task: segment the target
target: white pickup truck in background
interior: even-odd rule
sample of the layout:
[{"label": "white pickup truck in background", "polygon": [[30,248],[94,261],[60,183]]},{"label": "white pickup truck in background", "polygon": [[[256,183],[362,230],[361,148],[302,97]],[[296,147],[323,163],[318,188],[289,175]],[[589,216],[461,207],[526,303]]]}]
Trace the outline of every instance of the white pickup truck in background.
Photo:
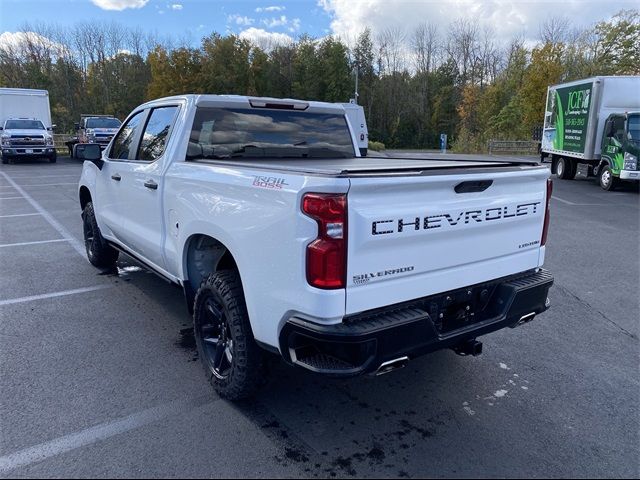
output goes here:
[{"label": "white pickup truck in background", "polygon": [[291,364],[325,374],[341,376],[384,373],[405,365],[412,357],[448,347],[463,355],[481,352],[480,335],[525,323],[548,308],[548,291],[554,280],[543,268],[551,187],[548,168],[532,163],[482,157],[457,158],[453,155],[430,159],[362,158],[341,105],[293,100],[207,95],[185,95],[151,101],[134,110],[104,152],[88,145],[79,188],[87,253],[92,265],[103,268],[113,267],[121,250],[184,290],[193,319],[199,354],[211,383],[221,396],[235,400],[253,394],[263,378],[266,352],[275,353]]},{"label": "white pickup truck in background", "polygon": [[54,126],[51,121],[50,105],[48,91],[42,90],[15,88],[0,88],[0,154],[3,164],[7,164],[12,160],[47,158],[52,164],[58,160],[54,144],[53,133]]}]

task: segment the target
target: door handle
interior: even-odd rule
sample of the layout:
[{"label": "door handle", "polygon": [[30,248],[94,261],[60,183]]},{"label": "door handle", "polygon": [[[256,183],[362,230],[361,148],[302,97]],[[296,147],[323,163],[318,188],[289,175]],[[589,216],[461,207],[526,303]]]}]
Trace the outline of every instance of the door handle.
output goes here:
[{"label": "door handle", "polygon": [[112,175],[111,178],[116,181],[121,181],[121,177],[120,175],[116,173],[117,174]]},{"label": "door handle", "polygon": [[158,184],[152,180],[147,180],[144,184],[144,186],[150,189],[155,190],[158,188]]}]

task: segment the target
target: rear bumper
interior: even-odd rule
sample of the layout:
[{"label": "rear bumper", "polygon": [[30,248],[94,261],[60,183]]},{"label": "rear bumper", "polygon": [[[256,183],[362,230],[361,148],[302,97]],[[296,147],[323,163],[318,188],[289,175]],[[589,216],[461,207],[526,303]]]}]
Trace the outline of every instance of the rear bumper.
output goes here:
[{"label": "rear bumper", "polygon": [[620,173],[620,179],[625,180],[636,180],[636,181],[640,180],[640,171],[632,170],[621,170]]},{"label": "rear bumper", "polygon": [[350,376],[375,372],[383,363],[403,357],[412,358],[444,348],[454,348],[479,336],[507,327],[514,327],[529,321],[548,308],[548,291],[553,283],[553,277],[548,271],[541,269],[477,285],[367,312],[345,318],[342,323],[333,325],[319,325],[294,316],[284,326],[280,335],[280,350],[286,361],[315,372],[337,376]]}]

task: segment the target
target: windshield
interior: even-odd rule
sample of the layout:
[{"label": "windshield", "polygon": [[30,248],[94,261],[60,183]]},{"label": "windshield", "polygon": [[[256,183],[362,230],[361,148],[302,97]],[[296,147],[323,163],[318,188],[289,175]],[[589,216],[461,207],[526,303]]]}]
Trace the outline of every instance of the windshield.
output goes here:
[{"label": "windshield", "polygon": [[115,118],[90,118],[86,120],[86,128],[117,128],[122,124],[119,120]]},{"label": "windshield", "polygon": [[628,127],[628,139],[636,143],[640,143],[640,114],[629,115],[627,123]]},{"label": "windshield", "polygon": [[44,130],[45,128],[42,122],[38,120],[7,120],[5,124],[5,129],[9,129],[9,130],[13,129],[36,130]]},{"label": "windshield", "polygon": [[206,108],[197,109],[190,137],[187,159],[203,158],[207,159],[268,157],[273,158],[349,158],[355,156],[352,140],[344,115],[332,114],[309,113],[297,111]]}]

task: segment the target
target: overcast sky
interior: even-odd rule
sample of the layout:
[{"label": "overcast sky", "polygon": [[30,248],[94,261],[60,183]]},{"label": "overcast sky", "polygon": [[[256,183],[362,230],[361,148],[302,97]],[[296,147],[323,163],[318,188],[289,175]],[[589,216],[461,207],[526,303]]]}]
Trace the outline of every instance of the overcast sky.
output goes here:
[{"label": "overcast sky", "polygon": [[450,21],[465,17],[491,28],[499,40],[520,36],[530,41],[537,40],[539,23],[552,16],[565,16],[577,27],[590,25],[597,21],[608,19],[620,9],[638,8],[638,1],[616,0],[574,0],[559,2],[542,0],[532,1],[497,0],[479,1],[473,0],[286,0],[271,2],[246,0],[0,0],[0,41],[8,39],[26,23],[51,22],[62,25],[70,25],[84,20],[113,21],[165,35],[169,35],[196,46],[201,37],[215,31],[223,33],[233,32],[252,39],[270,37],[281,40],[294,39],[304,32],[318,38],[334,32],[349,42],[367,25],[375,32],[390,27],[400,27],[409,32],[420,22],[437,23],[443,33]]}]

